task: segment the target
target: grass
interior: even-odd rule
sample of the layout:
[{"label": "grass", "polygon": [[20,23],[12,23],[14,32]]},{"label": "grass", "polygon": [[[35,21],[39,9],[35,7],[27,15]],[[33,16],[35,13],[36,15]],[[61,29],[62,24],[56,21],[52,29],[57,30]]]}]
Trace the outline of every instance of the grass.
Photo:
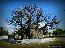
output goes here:
[{"label": "grass", "polygon": [[55,41],[52,41],[44,43],[37,43],[25,44],[26,45],[22,44],[12,44],[4,41],[0,41],[0,48],[2,47],[3,48],[55,48],[53,47],[58,48],[64,48],[65,46],[65,40],[62,40],[65,38],[59,38],[57,37]]}]

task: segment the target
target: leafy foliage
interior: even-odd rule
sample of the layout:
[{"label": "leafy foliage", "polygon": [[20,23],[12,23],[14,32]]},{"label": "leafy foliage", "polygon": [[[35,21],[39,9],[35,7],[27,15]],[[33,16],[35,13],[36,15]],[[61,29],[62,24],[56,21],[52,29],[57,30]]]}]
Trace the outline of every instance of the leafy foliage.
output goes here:
[{"label": "leafy foliage", "polygon": [[65,34],[64,30],[57,28],[59,29],[57,29],[54,31],[52,32],[56,35],[61,35]]},{"label": "leafy foliage", "polygon": [[7,35],[8,35],[8,31],[5,31],[1,26],[0,29],[0,36]]}]

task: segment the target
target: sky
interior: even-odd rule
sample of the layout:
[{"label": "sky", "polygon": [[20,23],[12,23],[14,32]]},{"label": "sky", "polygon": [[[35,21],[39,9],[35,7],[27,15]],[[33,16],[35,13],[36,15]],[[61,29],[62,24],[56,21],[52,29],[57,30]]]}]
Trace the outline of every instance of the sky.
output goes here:
[{"label": "sky", "polygon": [[[4,1],[4,0],[0,0],[0,17],[4,19],[0,19],[0,26],[3,26],[6,27],[10,31],[12,30],[12,28],[15,28],[13,26],[8,24],[8,22],[7,22],[12,16],[11,16],[11,11],[16,9],[15,8],[19,7],[19,6],[25,7],[23,6],[23,4],[27,5],[31,3],[31,4],[36,4],[38,7],[43,9],[44,15],[48,15],[48,12],[50,17],[53,18],[56,15],[59,20],[62,20],[62,22],[58,25],[60,29],[61,28],[61,29],[65,29],[65,21],[64,20],[65,20],[65,1],[64,0],[6,0]],[[4,20],[2,21],[2,20]],[[3,21],[5,21],[3,22]]]}]

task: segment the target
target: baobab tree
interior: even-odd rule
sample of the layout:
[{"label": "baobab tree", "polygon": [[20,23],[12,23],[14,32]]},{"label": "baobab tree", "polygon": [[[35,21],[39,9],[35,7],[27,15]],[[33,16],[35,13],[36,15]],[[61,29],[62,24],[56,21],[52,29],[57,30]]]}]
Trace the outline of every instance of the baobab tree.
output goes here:
[{"label": "baobab tree", "polygon": [[31,30],[29,29],[33,28],[33,25],[36,25],[35,29],[37,33],[37,31],[39,26],[38,26],[40,22],[44,22],[42,21],[47,22],[43,28],[42,26],[43,31],[43,35],[45,33],[47,33],[47,28],[46,30],[47,26],[51,27],[52,30],[53,25],[55,25],[59,23],[59,22],[56,18],[56,16],[53,18],[51,22],[47,20],[49,19],[49,20],[51,19],[47,18],[48,17],[43,15],[43,10],[42,9],[37,7],[34,3],[34,5],[29,4],[31,5],[26,5],[28,6],[24,5],[24,7],[16,8],[16,9],[12,11],[12,17],[10,21],[9,19],[10,23],[11,24],[15,25],[16,30],[17,28],[17,33],[21,35],[23,39],[24,35],[26,35],[26,38],[31,38],[31,34],[30,36]]}]

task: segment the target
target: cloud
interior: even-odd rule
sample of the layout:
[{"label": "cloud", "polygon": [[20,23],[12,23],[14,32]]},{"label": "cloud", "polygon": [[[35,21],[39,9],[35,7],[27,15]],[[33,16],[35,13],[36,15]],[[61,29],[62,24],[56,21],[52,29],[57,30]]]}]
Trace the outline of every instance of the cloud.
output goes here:
[{"label": "cloud", "polygon": [[6,31],[7,29],[10,34],[14,31],[14,26],[13,25],[8,23],[4,18],[0,17],[0,27],[3,27]]}]

